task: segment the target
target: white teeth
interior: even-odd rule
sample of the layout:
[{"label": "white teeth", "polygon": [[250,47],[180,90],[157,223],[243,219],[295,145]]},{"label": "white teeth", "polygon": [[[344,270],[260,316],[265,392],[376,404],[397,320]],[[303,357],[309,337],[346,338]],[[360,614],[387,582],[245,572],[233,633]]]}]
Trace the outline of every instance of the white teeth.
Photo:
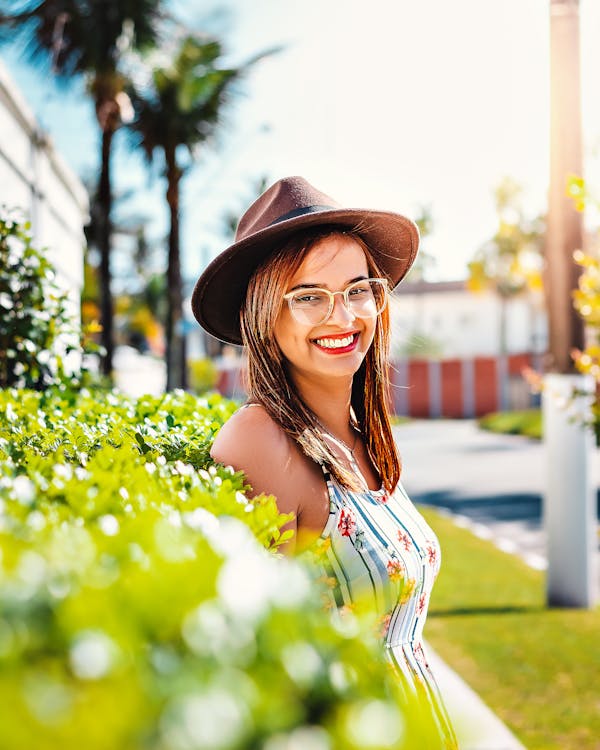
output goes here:
[{"label": "white teeth", "polygon": [[326,348],[342,348],[350,345],[354,339],[354,335],[350,335],[341,339],[336,339],[328,338],[316,339],[316,343],[320,346]]}]

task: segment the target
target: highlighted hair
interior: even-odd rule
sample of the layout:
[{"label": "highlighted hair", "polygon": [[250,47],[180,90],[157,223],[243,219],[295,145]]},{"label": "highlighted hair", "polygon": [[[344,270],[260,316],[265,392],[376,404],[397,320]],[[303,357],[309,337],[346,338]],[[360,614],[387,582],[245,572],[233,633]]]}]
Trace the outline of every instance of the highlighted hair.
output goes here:
[{"label": "highlighted hair", "polygon": [[[241,332],[248,358],[248,400],[260,403],[267,412],[298,445],[306,456],[326,467],[338,483],[355,490],[363,489],[356,476],[333,452],[322,436],[322,429],[315,415],[302,400],[289,376],[285,359],[274,337],[275,324],[280,313],[289,278],[297,271],[307,254],[320,240],[333,235],[351,236],[365,252],[370,276],[383,277],[374,261],[371,252],[359,233],[360,227],[352,230],[323,226],[295,235],[256,269],[250,280],[244,305],[240,313]],[[353,380],[351,403],[358,427],[362,433],[371,461],[378,472],[385,490],[391,494],[400,478],[401,464],[392,434],[389,409],[389,386],[388,363],[390,328],[389,305],[377,317],[373,342]]]}]

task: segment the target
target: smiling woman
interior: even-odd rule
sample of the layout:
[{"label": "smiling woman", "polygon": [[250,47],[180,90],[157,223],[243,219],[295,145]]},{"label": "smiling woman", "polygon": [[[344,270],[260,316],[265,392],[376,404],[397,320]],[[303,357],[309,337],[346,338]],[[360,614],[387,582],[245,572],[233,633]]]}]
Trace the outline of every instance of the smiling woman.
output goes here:
[{"label": "smiling woman", "polygon": [[241,219],[234,244],[215,259],[198,280],[191,300],[195,316],[206,329],[223,340],[247,346],[249,402],[234,414],[217,435],[210,454],[217,461],[244,471],[254,494],[274,494],[280,511],[293,516],[287,527],[295,533],[286,551],[312,549],[319,539],[327,542],[321,563],[328,578],[336,582],[331,591],[333,606],[351,608],[359,601],[370,600],[379,614],[386,656],[431,713],[439,729],[439,748],[456,748],[455,738],[423,651],[421,636],[431,590],[439,569],[440,553],[436,536],[407,497],[400,483],[401,462],[392,435],[388,405],[387,361],[389,345],[388,287],[393,287],[404,277],[416,255],[419,234],[413,222],[398,214],[340,207],[299,177],[282,179],[262,194]]}]

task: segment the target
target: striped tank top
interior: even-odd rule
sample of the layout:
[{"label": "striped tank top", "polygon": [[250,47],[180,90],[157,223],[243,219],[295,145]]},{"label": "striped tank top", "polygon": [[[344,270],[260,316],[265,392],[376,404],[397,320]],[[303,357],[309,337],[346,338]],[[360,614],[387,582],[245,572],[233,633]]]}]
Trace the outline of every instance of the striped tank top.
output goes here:
[{"label": "striped tank top", "polygon": [[[440,748],[458,748],[457,742],[434,677],[428,664],[422,641],[422,634],[432,588],[440,567],[440,546],[435,534],[410,500],[400,482],[390,496],[383,490],[351,491],[335,482],[323,466],[330,500],[330,513],[320,538],[327,541],[323,563],[328,577],[334,582],[331,591],[336,607],[351,606],[356,598],[371,597],[377,612],[381,612],[382,636],[386,656],[396,670],[406,678],[406,684],[428,701],[440,735]],[[354,464],[359,476],[361,470]]]}]

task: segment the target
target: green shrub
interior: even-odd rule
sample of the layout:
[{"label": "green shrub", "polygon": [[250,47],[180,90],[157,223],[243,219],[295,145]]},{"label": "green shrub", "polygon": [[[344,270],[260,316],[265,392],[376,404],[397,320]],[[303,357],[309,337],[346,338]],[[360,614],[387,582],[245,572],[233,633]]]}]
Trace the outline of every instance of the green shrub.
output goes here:
[{"label": "green shrub", "polygon": [[526,409],[526,410],[507,412],[496,412],[488,414],[478,419],[478,424],[480,428],[499,433],[518,434],[537,439],[541,439],[542,429],[542,419],[540,409]]},{"label": "green shrub", "polygon": [[179,392],[134,400],[108,393],[91,393],[84,389],[77,393],[0,390],[0,703],[3,712],[2,747],[11,750],[80,750],[162,750],[221,749],[308,750],[437,747],[417,706],[401,696],[402,686],[380,658],[374,620],[366,610],[333,619],[324,607],[316,568],[305,561],[284,559],[271,551],[285,537],[278,530],[290,517],[279,514],[273,497],[245,498],[243,475],[210,463],[208,451],[214,433],[235,407],[216,395],[201,399]]},{"label": "green shrub", "polygon": [[28,224],[19,222],[18,217],[0,206],[0,387],[12,386],[34,388],[42,388],[56,381],[63,371],[63,363],[60,354],[59,337],[63,335],[62,350],[66,352],[64,336],[72,336],[77,343],[79,339],[73,327],[71,317],[67,309],[67,295],[59,289],[54,280],[55,272],[47,258],[32,246]]},{"label": "green shrub", "polygon": [[188,362],[190,387],[197,393],[201,394],[211,390],[215,389],[218,378],[218,370],[213,360],[209,358],[202,358],[194,360]]}]

